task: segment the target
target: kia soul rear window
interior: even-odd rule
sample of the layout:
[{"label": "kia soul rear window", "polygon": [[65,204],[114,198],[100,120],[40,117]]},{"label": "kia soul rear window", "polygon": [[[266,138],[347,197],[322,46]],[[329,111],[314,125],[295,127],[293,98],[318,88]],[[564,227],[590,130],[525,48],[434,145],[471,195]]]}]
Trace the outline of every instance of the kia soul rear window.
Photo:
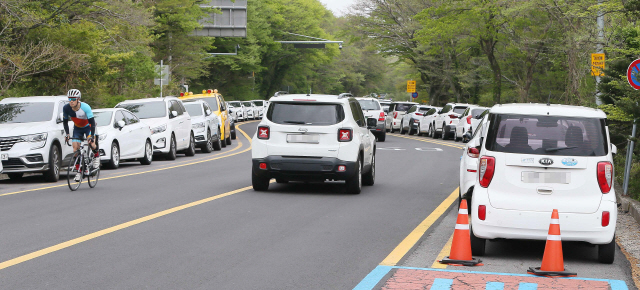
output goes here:
[{"label": "kia soul rear window", "polygon": [[273,102],[269,107],[267,114],[267,119],[275,123],[289,125],[334,125],[344,120],[344,112],[341,104],[309,104],[291,103]]},{"label": "kia soul rear window", "polygon": [[490,127],[488,131],[486,146],[487,150],[499,152],[544,155],[581,156],[603,156],[608,154],[605,131],[605,119],[548,116],[497,114],[490,116]]}]

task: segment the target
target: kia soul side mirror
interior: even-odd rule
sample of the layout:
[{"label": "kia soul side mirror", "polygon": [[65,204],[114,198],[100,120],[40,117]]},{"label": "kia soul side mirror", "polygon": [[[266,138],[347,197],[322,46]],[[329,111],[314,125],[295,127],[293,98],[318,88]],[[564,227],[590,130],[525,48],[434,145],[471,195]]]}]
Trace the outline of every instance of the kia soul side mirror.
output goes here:
[{"label": "kia soul side mirror", "polygon": [[177,117],[178,115],[177,111],[171,111],[171,115],[174,117]]},{"label": "kia soul side mirror", "polygon": [[616,155],[617,153],[617,146],[613,144],[611,144],[611,151],[613,155]]},{"label": "kia soul side mirror", "polygon": [[116,123],[116,127],[120,129],[120,130],[125,126],[125,122],[121,120]]}]

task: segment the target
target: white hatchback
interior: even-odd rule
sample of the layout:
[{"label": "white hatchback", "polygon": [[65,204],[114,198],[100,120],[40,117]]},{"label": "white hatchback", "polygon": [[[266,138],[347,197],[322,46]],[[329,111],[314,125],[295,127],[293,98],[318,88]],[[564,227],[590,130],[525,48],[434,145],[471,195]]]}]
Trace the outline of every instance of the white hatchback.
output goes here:
[{"label": "white hatchback", "polygon": [[153,98],[129,100],[119,103],[115,108],[124,108],[135,114],[144,123],[150,126],[152,135],[152,142],[154,149],[154,154],[164,154],[167,159],[171,160],[175,160],[178,151],[184,151],[185,155],[190,156],[195,156],[195,140],[194,135],[191,129],[191,119],[181,100],[175,97],[165,97],[161,98]]},{"label": "white hatchback", "polygon": [[455,132],[455,136],[454,140],[457,141],[461,140],[466,143],[469,140],[465,136],[466,133],[470,133],[466,136],[472,135],[475,130],[480,122],[483,118],[488,112],[489,108],[485,107],[481,107],[473,105],[470,105],[461,115],[459,120],[456,126]]},{"label": "white hatchback", "polygon": [[99,138],[100,150],[99,150],[101,162],[106,163],[107,167],[114,169],[118,168],[121,162],[125,160],[139,160],[142,165],[151,165],[153,152],[150,127],[146,124],[142,123],[135,115],[125,109],[117,108],[111,108],[109,109],[99,109],[93,110],[94,116],[97,126],[97,134]]},{"label": "white hatchback", "polygon": [[615,232],[617,213],[616,196],[612,185],[614,180],[613,157],[617,150],[610,142],[605,113],[597,109],[573,106],[537,104],[495,105],[489,113],[487,126],[482,131],[482,136],[471,143],[479,149],[478,178],[474,185],[471,198],[471,240],[473,255],[483,255],[486,239],[520,239],[547,240],[551,212],[555,209],[559,210],[562,241],[579,241],[598,245],[598,260],[602,263],[613,263],[615,251]]}]

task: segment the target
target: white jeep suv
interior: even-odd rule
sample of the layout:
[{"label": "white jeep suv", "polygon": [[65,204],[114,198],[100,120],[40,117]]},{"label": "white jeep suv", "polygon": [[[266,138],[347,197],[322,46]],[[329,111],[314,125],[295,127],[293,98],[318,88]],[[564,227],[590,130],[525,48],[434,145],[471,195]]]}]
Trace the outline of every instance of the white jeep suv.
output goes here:
[{"label": "white jeep suv", "polygon": [[612,263],[614,259],[617,206],[613,183],[614,178],[613,157],[617,150],[610,142],[605,113],[597,109],[573,106],[538,104],[495,105],[490,111],[487,123],[481,137],[469,142],[479,148],[478,175],[471,195],[471,242],[473,255],[483,255],[486,239],[521,239],[546,240],[552,211],[556,208],[561,216],[559,220],[563,241],[577,241],[590,243],[598,246],[598,260],[602,263]]},{"label": "white jeep suv", "polygon": [[444,140],[455,137],[456,124],[457,126],[461,114],[465,112],[470,105],[469,104],[449,103],[444,106],[439,114],[435,118],[433,126],[434,130],[433,138],[440,136]]},{"label": "white jeep suv", "polygon": [[362,185],[373,185],[375,180],[375,159],[376,141],[368,126],[377,127],[377,118],[365,119],[360,104],[350,94],[332,95],[312,95],[292,94],[272,97],[265,117],[260,122],[252,143],[252,184],[255,191],[263,191],[268,190],[270,179],[275,178],[278,183],[285,183],[289,181],[310,181],[345,180],[347,193],[360,194]]}]

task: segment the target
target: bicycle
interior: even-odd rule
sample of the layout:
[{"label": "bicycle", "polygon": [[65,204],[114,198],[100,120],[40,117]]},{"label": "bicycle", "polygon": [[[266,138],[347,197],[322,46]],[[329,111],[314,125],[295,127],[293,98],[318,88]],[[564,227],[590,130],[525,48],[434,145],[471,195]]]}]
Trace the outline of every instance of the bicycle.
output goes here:
[{"label": "bicycle", "polygon": [[[97,184],[100,172],[100,167],[96,168],[92,168],[92,165],[94,156],[88,148],[89,148],[88,144],[83,142],[87,139],[79,139],[82,141],[78,150],[74,154],[72,158],[73,162],[69,166],[67,170],[67,179],[69,188],[73,191],[78,189],[84,178],[88,179],[89,188],[94,188]],[[76,173],[80,173],[81,177],[79,181],[74,180]],[[67,139],[65,142],[68,146],[72,146]]]}]

